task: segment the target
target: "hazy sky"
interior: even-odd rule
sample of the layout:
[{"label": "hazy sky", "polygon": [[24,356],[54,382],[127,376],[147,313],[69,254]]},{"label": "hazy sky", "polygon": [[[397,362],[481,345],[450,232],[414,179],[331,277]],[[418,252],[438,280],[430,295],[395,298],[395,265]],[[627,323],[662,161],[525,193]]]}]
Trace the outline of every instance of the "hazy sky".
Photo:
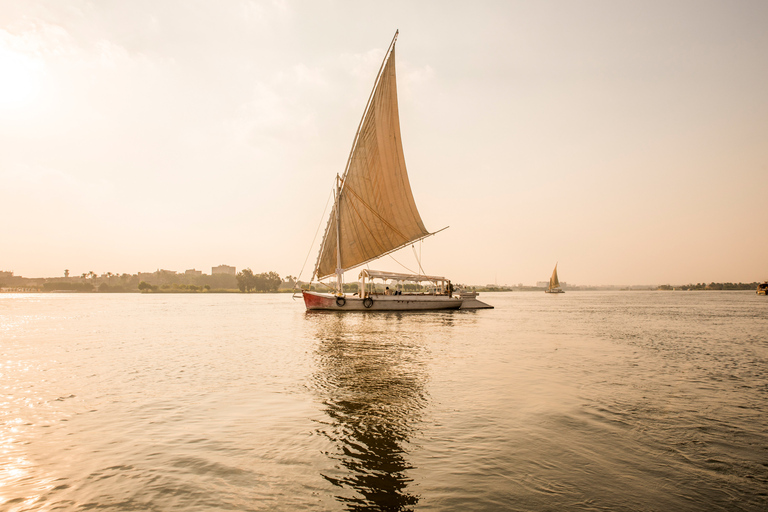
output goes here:
[{"label": "hazy sky", "polygon": [[[768,1],[722,1],[387,2],[355,1],[0,1],[0,269],[29,277],[108,272],[203,269],[220,264],[298,275],[308,253],[336,175],[343,171],[357,125],[385,50],[398,27],[397,66],[403,144],[414,195],[427,229],[449,229],[419,244],[425,271],[469,283],[529,284],[547,279],[557,261],[561,280],[575,284],[646,284],[768,280]],[[411,248],[394,257],[413,270],[417,267]],[[388,256],[370,268],[405,271]],[[302,277],[308,278],[317,255],[317,240]]]}]

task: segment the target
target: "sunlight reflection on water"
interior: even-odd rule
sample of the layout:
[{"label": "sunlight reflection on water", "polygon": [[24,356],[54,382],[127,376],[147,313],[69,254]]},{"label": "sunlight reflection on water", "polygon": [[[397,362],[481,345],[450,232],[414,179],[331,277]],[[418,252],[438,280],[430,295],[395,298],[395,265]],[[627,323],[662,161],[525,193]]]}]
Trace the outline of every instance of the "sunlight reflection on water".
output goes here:
[{"label": "sunlight reflection on water", "polygon": [[553,297],[535,293],[484,294],[497,309],[487,311],[363,314],[308,313],[287,295],[0,295],[0,508],[13,512],[39,509],[277,510],[553,510],[765,510],[768,500],[768,301],[748,293],[582,292]]}]

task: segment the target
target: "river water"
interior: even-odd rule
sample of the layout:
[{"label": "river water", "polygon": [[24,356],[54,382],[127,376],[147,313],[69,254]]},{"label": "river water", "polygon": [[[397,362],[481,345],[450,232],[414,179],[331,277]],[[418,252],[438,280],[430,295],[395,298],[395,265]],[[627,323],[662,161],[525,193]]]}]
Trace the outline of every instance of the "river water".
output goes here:
[{"label": "river water", "polygon": [[303,303],[283,294],[0,294],[0,510],[332,510],[453,511],[476,510],[738,510],[768,510],[768,300],[751,292],[573,292],[558,296],[525,292],[481,295],[495,310],[399,314],[304,312]]}]

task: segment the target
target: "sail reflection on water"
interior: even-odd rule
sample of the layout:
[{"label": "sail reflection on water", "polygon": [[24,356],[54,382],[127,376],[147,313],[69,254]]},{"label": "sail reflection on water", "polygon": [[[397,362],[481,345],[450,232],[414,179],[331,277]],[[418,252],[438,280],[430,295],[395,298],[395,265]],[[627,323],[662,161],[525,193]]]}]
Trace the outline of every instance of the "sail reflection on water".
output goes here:
[{"label": "sail reflection on water", "polygon": [[411,329],[399,329],[399,325],[410,320],[401,314],[394,313],[375,317],[332,314],[307,316],[311,321],[316,322],[318,343],[316,355],[318,370],[313,381],[325,407],[326,421],[321,423],[316,432],[331,440],[331,447],[327,454],[334,462],[332,470],[323,472],[322,477],[340,489],[336,498],[350,510],[370,509],[399,511],[412,510],[418,502],[418,495],[408,486],[413,482],[408,473],[413,467],[408,458],[411,447],[410,441],[419,423],[426,404],[426,349],[420,343],[421,337]]}]

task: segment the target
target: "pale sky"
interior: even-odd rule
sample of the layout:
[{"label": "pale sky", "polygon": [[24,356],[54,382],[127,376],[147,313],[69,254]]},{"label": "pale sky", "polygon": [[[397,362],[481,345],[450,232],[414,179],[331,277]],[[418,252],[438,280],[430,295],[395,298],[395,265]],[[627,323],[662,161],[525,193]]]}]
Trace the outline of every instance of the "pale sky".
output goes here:
[{"label": "pale sky", "polygon": [[[343,172],[356,129],[386,47],[398,28],[397,69],[403,146],[414,196],[428,230],[449,229],[420,243],[424,271],[464,283],[532,284],[548,278],[557,261],[560,280],[575,284],[652,284],[768,280],[768,1],[535,1],[462,2],[364,1],[0,1],[0,268],[27,277],[60,276],[66,267],[73,273],[203,269],[220,264],[297,276],[309,252],[303,279],[310,276],[320,240],[310,247],[337,173]],[[406,271],[387,256],[369,266],[377,270]],[[411,269],[418,268],[410,247],[394,257]]]}]

